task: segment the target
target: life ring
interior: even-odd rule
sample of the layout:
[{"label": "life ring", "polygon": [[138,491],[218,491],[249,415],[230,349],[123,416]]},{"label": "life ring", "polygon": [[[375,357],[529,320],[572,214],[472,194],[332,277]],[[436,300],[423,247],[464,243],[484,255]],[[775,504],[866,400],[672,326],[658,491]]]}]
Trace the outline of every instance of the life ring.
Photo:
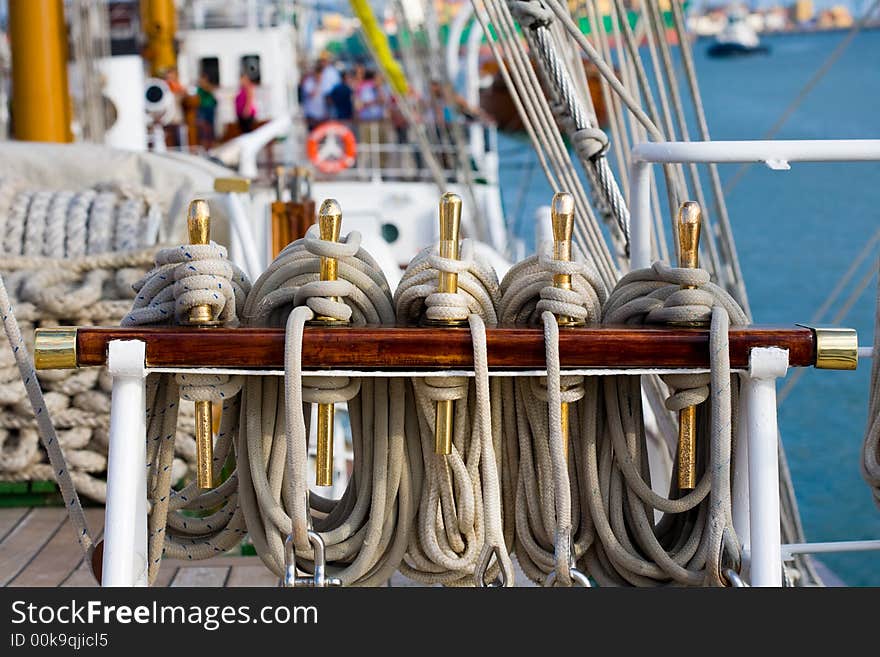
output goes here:
[{"label": "life ring", "polygon": [[353,132],[344,124],[334,121],[329,121],[319,125],[309,134],[306,144],[306,151],[309,159],[319,171],[329,174],[336,174],[354,165],[357,153],[357,143]]}]

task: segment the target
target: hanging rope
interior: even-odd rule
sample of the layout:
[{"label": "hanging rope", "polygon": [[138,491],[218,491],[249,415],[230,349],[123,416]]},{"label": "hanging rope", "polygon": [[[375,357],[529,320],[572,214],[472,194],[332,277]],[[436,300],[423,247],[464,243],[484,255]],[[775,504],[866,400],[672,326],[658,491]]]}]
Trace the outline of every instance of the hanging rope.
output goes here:
[{"label": "hanging rope", "polygon": [[[606,377],[600,386],[594,379],[586,382],[587,407],[583,424],[587,480],[594,482],[586,494],[598,540],[584,558],[586,569],[602,584],[658,585],[671,582],[688,585],[727,585],[722,573],[727,567],[739,568],[739,544],[732,525],[731,506],[732,439],[737,420],[733,410],[738,392],[737,380],[730,373],[727,333],[729,323],[744,325],[747,318],[729,294],[710,282],[705,270],[672,268],[658,262],[652,268],[634,271],[623,277],[604,307],[603,322],[614,324],[710,321],[710,375],[675,374],[662,377],[673,392],[666,404],[669,411],[710,401],[697,407],[698,465],[703,473],[695,489],[685,494],[674,483],[667,498],[652,491],[642,415],[640,377]],[[654,510],[664,513],[659,523],[654,522]],[[680,289],[687,284],[698,289]]]},{"label": "hanging rope", "polygon": [[880,508],[880,284],[878,284],[878,292],[873,346],[868,421],[861,457],[861,469],[863,477],[870,487],[876,505]]},{"label": "hanging rope", "polygon": [[[547,377],[504,379],[504,436],[517,436],[518,454],[508,461],[516,470],[516,551],[518,560],[528,578],[544,583],[552,573],[558,585],[572,584],[572,565],[582,557],[595,539],[585,491],[591,485],[585,477],[580,429],[585,390],[583,376],[562,376],[560,370],[557,315],[573,317],[586,322],[599,322],[605,291],[597,271],[576,251],[572,262],[554,260],[548,243],[540,246],[540,255],[533,256],[512,267],[502,283],[502,299],[499,310],[501,323],[543,324],[547,359]],[[569,403],[570,417],[568,456],[563,449],[561,402]],[[572,275],[572,290],[562,290],[553,286],[553,274]]]},{"label": "hanging rope", "polygon": [[[313,226],[305,238],[288,245],[255,284],[244,311],[249,326],[286,326],[285,375],[282,389],[276,377],[247,377],[241,412],[242,428],[238,443],[241,483],[241,501],[255,548],[266,566],[280,576],[285,570],[284,546],[287,535],[292,535],[298,565],[312,569],[313,546],[309,541],[309,529],[317,531],[325,546],[328,571],[344,585],[373,586],[386,582],[403,558],[414,512],[410,455],[413,445],[407,444],[404,383],[399,379],[371,378],[357,379],[304,377],[302,369],[302,337],[305,324],[317,314],[359,325],[395,323],[389,287],[377,263],[360,247],[360,233],[353,232],[338,243],[319,239]],[[327,499],[307,490],[309,415],[303,413],[309,403],[347,403],[352,434],[355,470],[341,499]],[[338,259],[338,281],[319,281],[320,256]]]},{"label": "hanging rope", "polygon": [[[505,538],[505,518],[501,509],[511,507],[501,503],[512,496],[512,484],[503,474],[508,471],[497,459],[502,452],[501,411],[501,386],[498,379],[489,380],[486,344],[485,323],[495,324],[499,292],[497,278],[491,267],[474,256],[472,242],[464,239],[460,261],[439,257],[436,247],[425,249],[411,261],[395,293],[395,304],[398,322],[417,323],[422,315],[431,320],[467,320],[473,341],[475,378],[472,383],[465,377],[433,377],[413,380],[412,387],[418,424],[415,434],[420,440],[421,468],[413,458],[414,491],[419,501],[415,528],[401,570],[403,574],[425,583],[441,583],[455,586],[486,585],[494,581],[507,586],[513,586],[514,575],[509,553],[513,546]],[[434,453],[434,406],[440,400],[454,400],[456,404],[452,453],[442,456]],[[438,275],[440,271],[458,274],[458,293],[438,293]]]},{"label": "hanging rope", "polygon": [[[238,503],[238,475],[235,471],[223,480],[223,467],[234,463],[232,448],[238,429],[239,392],[242,386],[242,377],[201,374],[153,374],[148,376],[146,400],[147,418],[147,491],[151,506],[148,522],[148,548],[149,582],[155,581],[163,555],[183,559],[204,559],[226,551],[235,546],[246,532],[244,519]],[[226,249],[212,242],[207,245],[190,244],[161,250],[156,254],[155,267],[134,286],[137,294],[131,310],[122,321],[122,326],[168,326],[182,323],[195,306],[210,305],[213,317],[225,327],[239,326],[238,314],[250,289],[250,284],[243,272],[228,260]],[[211,401],[223,409],[213,455],[213,479],[223,483],[203,493],[194,480],[179,491],[173,485],[187,473],[186,465],[175,458],[175,452],[186,454],[191,462],[195,461],[194,427],[177,423],[181,401]]]}]

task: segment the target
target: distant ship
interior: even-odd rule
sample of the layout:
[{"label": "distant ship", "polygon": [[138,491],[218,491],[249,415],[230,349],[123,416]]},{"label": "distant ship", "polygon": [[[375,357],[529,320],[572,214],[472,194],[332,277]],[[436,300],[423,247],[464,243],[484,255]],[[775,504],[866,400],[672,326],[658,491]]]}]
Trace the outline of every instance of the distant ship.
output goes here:
[{"label": "distant ship", "polygon": [[737,12],[729,15],[727,24],[721,32],[717,34],[713,42],[706,51],[709,56],[718,58],[757,54],[769,54],[769,47],[762,44],[755,30],[747,24],[744,13]]}]

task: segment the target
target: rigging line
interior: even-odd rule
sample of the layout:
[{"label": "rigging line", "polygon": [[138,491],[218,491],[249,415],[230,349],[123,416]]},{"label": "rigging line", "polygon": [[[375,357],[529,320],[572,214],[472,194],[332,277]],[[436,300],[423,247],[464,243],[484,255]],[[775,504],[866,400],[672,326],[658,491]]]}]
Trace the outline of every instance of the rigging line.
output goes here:
[{"label": "rigging line", "polygon": [[[629,189],[627,154],[629,150],[627,137],[624,124],[623,113],[619,105],[619,100],[611,91],[606,80],[600,76],[600,88],[610,130],[610,142],[617,165],[617,172],[622,189]],[[608,61],[612,61],[607,32],[604,28],[604,24],[600,24],[599,12],[596,6],[598,0],[591,0],[582,4],[588,11],[587,18],[592,26],[595,26],[595,38],[601,49],[603,55]],[[624,63],[620,61],[619,66],[622,72]],[[586,98],[592,98],[588,88]],[[596,126],[601,128],[597,117]],[[597,116],[594,110],[593,115]]]},{"label": "rigging line", "polygon": [[[668,99],[671,103],[671,116],[678,128],[682,141],[691,141],[688,125],[684,112],[679,82],[672,59],[671,48],[667,41],[664,23],[657,4],[646,3],[651,24],[662,63],[662,68],[669,91]],[[707,267],[721,286],[731,292],[731,286],[728,280],[728,272],[722,267],[716,242],[715,218],[707,205],[702,183],[696,163],[689,163],[679,170],[683,180],[687,178],[696,200],[703,209],[703,229],[708,236],[704,241],[711,266]],[[680,51],[685,46],[680,45]]]},{"label": "rigging line", "polygon": [[[849,312],[855,303],[860,298],[870,282],[872,281],[878,269],[878,265],[874,264],[859,281],[857,285],[842,307],[832,319],[831,324],[838,324]],[[787,381],[778,396],[777,407],[781,406],[792,390],[808,368],[799,368]],[[876,342],[877,336],[874,337]]]},{"label": "rigging line", "polygon": [[624,87],[613,71],[581,32],[579,27],[574,23],[564,7],[556,0],[543,0],[558,18],[565,28],[574,39],[603,76],[632,112],[645,127],[655,141],[663,141],[662,133],[654,122],[647,116],[638,103],[628,92]]},{"label": "rigging line", "polygon": [[[708,168],[717,221],[716,228],[719,232],[718,243],[723,259],[732,268],[734,283],[737,292],[735,296],[747,315],[751,318],[751,314],[744,280],[730,224],[729,216],[716,163],[709,163]],[[711,141],[710,135],[694,63],[692,50],[685,26],[683,7],[683,0],[671,2],[673,20],[679,43],[684,72],[689,89],[699,136],[702,141]]]},{"label": "rigging line", "polygon": [[514,21],[506,4],[498,0],[485,0],[484,5],[499,34],[500,44],[510,59],[520,92],[529,112],[521,117],[525,123],[535,120],[535,130],[540,132],[543,138],[538,144],[545,149],[550,162],[564,189],[574,193],[577,200],[575,239],[587,251],[592,253],[607,285],[612,285],[617,278],[616,267],[594,215],[585,191],[574,169],[570,154],[564,145],[553,114],[545,97],[540,91],[542,86],[519,38]]},{"label": "rigging line", "polygon": [[[854,26],[847,36],[842,40],[831,54],[814,74],[784,111],[771,128],[762,136],[762,140],[769,140],[773,138],[827,73],[844,53],[855,38],[866,24],[880,4],[880,0],[875,0],[873,3]],[[752,167],[754,163],[743,163],[724,187],[724,195],[729,195],[742,179],[746,172]]]},{"label": "rigging line", "polygon": [[820,308],[811,317],[810,322],[820,322],[825,315],[854,275],[857,270],[870,254],[874,246],[880,239],[880,228],[868,241],[852,263],[849,268],[841,278]]}]

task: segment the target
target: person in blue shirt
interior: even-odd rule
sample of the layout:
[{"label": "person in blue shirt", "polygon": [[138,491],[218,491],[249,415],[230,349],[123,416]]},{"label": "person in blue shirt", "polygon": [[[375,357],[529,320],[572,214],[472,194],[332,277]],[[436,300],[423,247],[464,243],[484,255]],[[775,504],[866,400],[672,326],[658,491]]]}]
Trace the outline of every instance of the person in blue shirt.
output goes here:
[{"label": "person in blue shirt", "polygon": [[354,114],[354,108],[352,82],[352,73],[346,70],[343,74],[338,84],[333,87],[327,95],[327,101],[329,106],[331,118],[345,123],[349,123],[353,120]]}]

